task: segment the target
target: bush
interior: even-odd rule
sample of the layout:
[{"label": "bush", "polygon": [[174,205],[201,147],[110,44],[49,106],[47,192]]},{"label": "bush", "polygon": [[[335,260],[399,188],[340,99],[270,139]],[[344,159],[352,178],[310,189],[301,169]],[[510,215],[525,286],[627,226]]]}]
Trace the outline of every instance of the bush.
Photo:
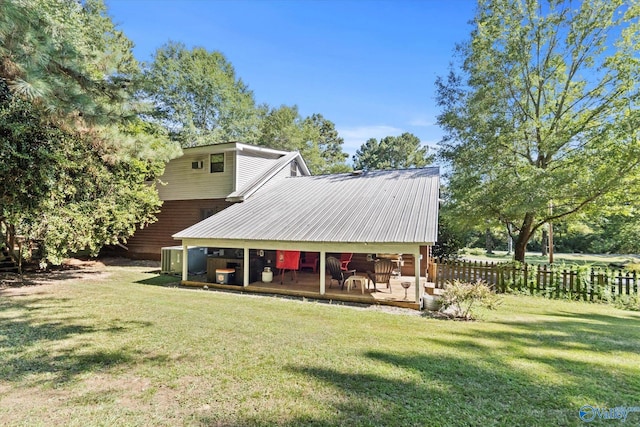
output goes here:
[{"label": "bush", "polygon": [[472,310],[478,306],[482,306],[493,309],[502,302],[501,300],[484,281],[479,280],[474,283],[468,283],[456,280],[446,283],[442,297],[442,312],[449,313],[451,317],[466,320],[471,320],[476,319]]},{"label": "bush", "polygon": [[640,311],[640,298],[635,295],[623,295],[615,300],[614,303],[615,306],[623,310],[636,311]]}]

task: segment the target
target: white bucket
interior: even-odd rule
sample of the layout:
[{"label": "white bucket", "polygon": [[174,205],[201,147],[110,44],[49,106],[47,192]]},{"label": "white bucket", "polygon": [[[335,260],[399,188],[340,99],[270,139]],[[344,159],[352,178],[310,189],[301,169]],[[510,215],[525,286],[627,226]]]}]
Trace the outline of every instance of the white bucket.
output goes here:
[{"label": "white bucket", "polygon": [[442,298],[438,296],[433,296],[428,294],[424,294],[423,296],[423,300],[424,308],[431,311],[435,311],[439,310],[442,306]]}]

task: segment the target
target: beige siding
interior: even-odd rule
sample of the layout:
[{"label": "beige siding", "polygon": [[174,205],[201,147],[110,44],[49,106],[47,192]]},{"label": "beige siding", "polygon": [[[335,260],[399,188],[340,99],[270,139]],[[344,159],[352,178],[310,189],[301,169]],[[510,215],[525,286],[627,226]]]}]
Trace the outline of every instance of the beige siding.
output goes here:
[{"label": "beige siding", "polygon": [[[158,185],[159,196],[163,200],[223,199],[235,189],[234,185],[235,165],[235,151],[225,151],[225,165],[224,172],[210,173],[210,154],[222,152],[214,147],[205,147],[209,150],[193,150],[188,152],[182,157],[173,160],[167,164],[164,175],[160,179],[166,185]],[[192,162],[202,162],[202,169],[192,169]]]},{"label": "beige siding", "polygon": [[264,173],[276,163],[281,156],[263,156],[252,153],[242,152],[238,152],[236,159],[237,164],[236,185],[236,189],[241,190],[246,184],[250,182],[258,176]]}]

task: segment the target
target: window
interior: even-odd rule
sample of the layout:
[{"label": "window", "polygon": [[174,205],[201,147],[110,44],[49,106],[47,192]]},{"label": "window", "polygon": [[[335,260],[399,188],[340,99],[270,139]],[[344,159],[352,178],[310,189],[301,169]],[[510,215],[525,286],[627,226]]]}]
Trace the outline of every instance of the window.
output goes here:
[{"label": "window", "polygon": [[296,161],[292,161],[290,164],[290,176],[295,177],[293,176],[297,176],[297,163]]},{"label": "window", "polygon": [[222,153],[218,154],[211,154],[210,159],[210,171],[211,173],[218,172],[224,172],[224,155],[225,154]]}]

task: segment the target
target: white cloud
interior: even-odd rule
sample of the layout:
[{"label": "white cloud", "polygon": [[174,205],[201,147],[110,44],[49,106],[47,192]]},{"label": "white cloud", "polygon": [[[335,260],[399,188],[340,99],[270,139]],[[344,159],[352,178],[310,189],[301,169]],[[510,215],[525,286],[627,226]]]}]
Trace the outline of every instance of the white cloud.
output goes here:
[{"label": "white cloud", "polygon": [[433,126],[435,123],[428,118],[426,117],[417,117],[408,122],[410,126],[419,127],[426,127]]},{"label": "white cloud", "polygon": [[379,140],[387,136],[398,136],[406,131],[402,129],[384,125],[374,125],[370,126],[362,126],[351,128],[347,128],[337,129],[339,134],[344,140],[343,151],[349,154],[349,158],[354,155],[357,150],[370,138],[375,138]]}]

